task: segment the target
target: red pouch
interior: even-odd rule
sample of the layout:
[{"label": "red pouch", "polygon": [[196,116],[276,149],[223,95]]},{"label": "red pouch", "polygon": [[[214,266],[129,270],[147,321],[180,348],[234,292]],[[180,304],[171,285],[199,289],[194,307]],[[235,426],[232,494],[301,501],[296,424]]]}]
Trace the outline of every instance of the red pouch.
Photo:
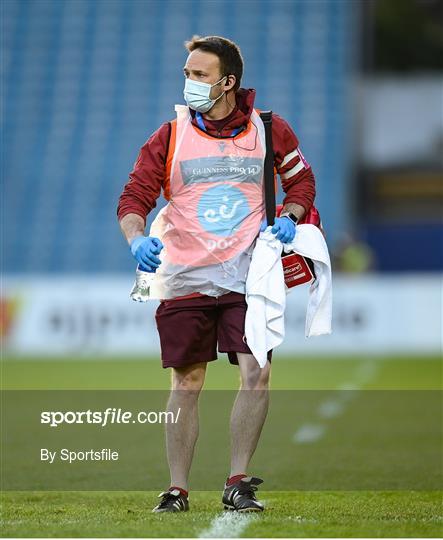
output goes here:
[{"label": "red pouch", "polygon": [[311,259],[302,256],[293,252],[288,254],[282,254],[282,263],[283,267],[285,284],[289,288],[309,282],[315,279],[314,267]]},{"label": "red pouch", "polygon": [[[291,288],[301,284],[308,283],[315,279],[314,265],[311,259],[308,258],[293,252],[288,253],[282,252],[282,262],[284,274],[284,278],[286,287]],[[315,207],[312,207],[303,219],[298,222],[299,224],[304,223],[314,224],[322,230],[319,213]],[[277,218],[279,216],[282,209],[282,205],[278,205],[276,209]]]}]

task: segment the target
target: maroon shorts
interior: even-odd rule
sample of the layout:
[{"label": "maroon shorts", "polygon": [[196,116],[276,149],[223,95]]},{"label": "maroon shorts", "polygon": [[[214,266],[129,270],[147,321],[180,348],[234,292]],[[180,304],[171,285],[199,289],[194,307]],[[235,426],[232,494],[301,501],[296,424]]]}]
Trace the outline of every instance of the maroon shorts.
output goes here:
[{"label": "maroon shorts", "polygon": [[[184,367],[195,363],[212,361],[217,359],[217,343],[219,352],[227,352],[230,364],[238,364],[236,352],[252,354],[244,339],[244,329],[247,306],[244,295],[236,292],[230,292],[217,298],[206,296],[161,301],[155,315],[161,346],[162,364],[164,368],[171,367]],[[267,358],[271,361],[272,351],[270,351]]]}]

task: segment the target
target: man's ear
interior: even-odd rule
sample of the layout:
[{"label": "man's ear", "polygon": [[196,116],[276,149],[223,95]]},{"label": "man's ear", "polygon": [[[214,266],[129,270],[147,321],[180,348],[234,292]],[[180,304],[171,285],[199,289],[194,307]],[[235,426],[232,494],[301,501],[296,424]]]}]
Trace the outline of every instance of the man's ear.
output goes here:
[{"label": "man's ear", "polygon": [[235,75],[231,74],[228,74],[226,80],[224,84],[225,90],[226,92],[230,90],[234,87],[236,83],[236,79]]}]

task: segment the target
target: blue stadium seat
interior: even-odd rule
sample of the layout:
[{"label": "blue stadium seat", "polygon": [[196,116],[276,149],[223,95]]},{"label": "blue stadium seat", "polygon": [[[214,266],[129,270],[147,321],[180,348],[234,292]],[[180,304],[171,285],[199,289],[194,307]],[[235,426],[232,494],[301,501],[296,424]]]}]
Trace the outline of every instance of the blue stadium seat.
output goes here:
[{"label": "blue stadium seat", "polygon": [[[303,149],[317,176],[320,206],[324,222],[331,231],[339,230],[346,214],[345,181],[349,157],[346,153],[345,76],[352,62],[349,32],[352,2],[330,2],[325,0],[208,2],[172,0],[137,1],[133,0],[9,0],[3,6],[4,82],[3,148],[4,224],[3,268],[5,272],[108,272],[130,271],[135,267],[115,221],[117,200],[141,145],[161,123],[173,117],[173,103],[182,102],[183,79],[181,69],[186,57],[182,41],[196,33],[226,35],[241,44],[246,64],[243,86],[257,88],[259,108],[272,108],[291,123],[302,141]],[[327,203],[333,194],[335,200],[342,200],[341,206],[332,209]]]}]

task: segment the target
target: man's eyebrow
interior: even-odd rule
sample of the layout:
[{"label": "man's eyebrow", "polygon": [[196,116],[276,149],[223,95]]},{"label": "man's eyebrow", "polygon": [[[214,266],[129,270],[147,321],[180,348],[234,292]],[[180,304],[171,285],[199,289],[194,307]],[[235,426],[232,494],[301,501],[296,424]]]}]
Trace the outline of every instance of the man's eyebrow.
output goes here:
[{"label": "man's eyebrow", "polygon": [[199,70],[195,70],[189,69],[185,67],[183,69],[184,72],[191,72],[198,75],[202,74],[204,75],[208,74],[206,72]]}]

